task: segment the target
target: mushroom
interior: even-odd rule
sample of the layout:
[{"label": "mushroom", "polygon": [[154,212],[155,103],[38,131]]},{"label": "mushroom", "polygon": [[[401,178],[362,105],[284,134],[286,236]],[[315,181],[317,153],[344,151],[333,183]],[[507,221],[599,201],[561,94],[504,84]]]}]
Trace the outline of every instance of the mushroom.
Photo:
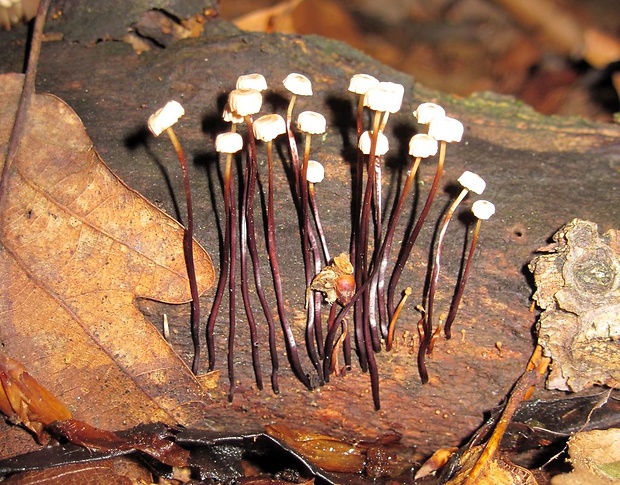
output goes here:
[{"label": "mushroom", "polygon": [[[427,313],[424,325],[424,338],[420,345],[419,353],[422,355],[431,349],[430,345],[433,332],[433,311],[436,288],[438,281],[441,264],[441,256],[447,228],[454,212],[460,203],[471,190],[479,195],[484,191],[486,184],[482,178],[473,172],[466,171],[459,177],[458,182],[462,185],[462,189],[459,194],[451,204],[446,212],[440,228],[437,246],[429,288],[427,308]],[[426,374],[424,366],[422,366],[424,370],[420,369],[423,383],[428,382],[428,374]]]},{"label": "mushroom", "polygon": [[460,302],[469,273],[471,264],[479,235],[482,221],[490,218],[495,212],[495,206],[491,202],[484,200],[477,200],[472,205],[471,210],[473,214],[477,219],[474,229],[471,243],[464,269],[459,282],[457,284],[457,289],[453,298],[448,316],[446,320],[444,330],[446,339],[451,339],[451,326],[456,316]]},{"label": "mushroom", "polygon": [[[445,116],[437,116],[424,119],[429,119],[429,125],[428,134],[434,138],[439,142],[439,156],[434,178],[424,206],[417,221],[411,232],[402,246],[401,250],[390,279],[387,295],[387,304],[388,314],[391,320],[394,314],[394,300],[395,290],[403,270],[432,205],[435,196],[438,189],[439,183],[443,170],[445,160],[447,143],[457,142],[461,140],[463,133],[463,125],[456,119]],[[425,110],[420,111],[416,110],[416,114],[421,117],[425,114]]]},{"label": "mushroom", "polygon": [[226,281],[228,278],[229,302],[229,334],[228,347],[229,399],[232,399],[234,388],[234,339],[236,323],[236,282],[236,234],[235,230],[236,222],[235,213],[236,205],[231,173],[232,169],[232,155],[242,149],[243,141],[242,136],[235,132],[230,132],[217,135],[215,144],[217,152],[226,154],[226,164],[224,174],[224,202],[226,218],[225,236],[219,280],[211,312],[208,319],[206,336],[209,354],[209,371],[213,371],[215,366],[214,329],[221,302],[226,285]]},{"label": "mushroom", "polygon": [[169,102],[149,117],[148,122],[149,129],[156,137],[165,131],[173,146],[182,169],[187,211],[187,223],[184,230],[183,247],[192,300],[191,307],[191,332],[194,349],[192,368],[193,373],[197,374],[199,370],[201,348],[199,332],[200,328],[200,306],[193,253],[193,234],[194,230],[193,219],[193,211],[187,160],[181,145],[172,127],[185,113],[184,108],[175,100]]}]

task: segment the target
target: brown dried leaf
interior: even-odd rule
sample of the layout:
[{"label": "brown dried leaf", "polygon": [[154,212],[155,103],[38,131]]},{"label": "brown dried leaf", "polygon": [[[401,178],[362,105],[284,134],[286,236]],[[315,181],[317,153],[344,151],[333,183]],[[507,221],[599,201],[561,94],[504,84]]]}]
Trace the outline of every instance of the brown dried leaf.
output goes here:
[{"label": "brown dried leaf", "polygon": [[[203,419],[207,398],[191,372],[134,304],[137,297],[176,303],[189,301],[190,295],[182,248],[182,227],[124,184],[112,174],[98,156],[79,118],[65,103],[52,95],[36,95],[32,101],[23,138],[9,175],[8,190],[0,200],[0,306],[3,316],[0,326],[0,342],[6,354],[20,361],[37,380],[70,407],[75,417],[101,428],[122,429],[148,420],[198,425]],[[0,151],[3,164],[24,77],[16,74],[0,75]],[[204,291],[213,283],[214,271],[209,255],[196,243],[194,250],[200,291]]]}]

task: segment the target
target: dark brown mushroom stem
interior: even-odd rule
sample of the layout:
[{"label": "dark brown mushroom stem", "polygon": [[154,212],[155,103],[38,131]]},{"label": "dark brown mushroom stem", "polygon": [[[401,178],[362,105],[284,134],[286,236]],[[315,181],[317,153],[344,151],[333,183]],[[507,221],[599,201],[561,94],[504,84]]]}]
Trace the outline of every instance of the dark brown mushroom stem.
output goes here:
[{"label": "dark brown mushroom stem", "polygon": [[[377,299],[377,303],[379,310],[379,320],[382,325],[388,322],[387,311],[385,300],[385,277],[395,230],[401,214],[404,204],[414,182],[421,161],[421,157],[416,157],[413,162],[398,200],[395,205],[390,218],[379,255],[380,263],[378,274]],[[395,322],[394,316],[389,319],[388,332],[389,334],[389,328],[394,326]],[[395,310],[396,319],[399,317]],[[399,305],[400,309],[403,306]]]},{"label": "dark brown mushroom stem", "polygon": [[240,270],[242,298],[250,332],[251,350],[256,383],[259,389],[263,389],[262,378],[262,372],[260,368],[260,362],[256,322],[252,308],[249,292],[247,254],[249,249],[252,259],[258,258],[255,240],[253,216],[254,189],[256,182],[256,147],[252,127],[252,119],[248,114],[245,118],[247,129],[247,158],[245,180],[241,201],[240,212]]},{"label": "dark brown mushroom stem", "polygon": [[[288,321],[284,304],[284,299],[278,260],[275,233],[273,177],[273,159],[270,155],[268,159],[268,187],[267,214],[267,243],[268,253],[275,293],[278,313],[283,332],[288,357],[294,372],[299,379],[308,389],[313,389],[308,377],[304,372],[299,359],[297,345],[292,330]],[[287,131],[291,133],[289,129],[289,121],[287,118]],[[291,153],[293,149],[291,145]],[[295,149],[296,154],[296,144]]]},{"label": "dark brown mushroom stem", "polygon": [[436,171],[426,202],[414,227],[408,237],[400,252],[389,282],[387,294],[387,302],[388,316],[391,322],[394,315],[394,303],[395,291],[400,279],[400,277],[414,245],[431,208],[435,196],[437,192],[444,165],[446,146],[446,142],[441,140],[439,149],[440,151]]},{"label": "dark brown mushroom stem", "polygon": [[[350,242],[350,258],[355,268],[361,268],[360,255],[357,247],[360,228],[364,172],[364,155],[358,148],[357,153],[357,160],[354,171],[354,182],[352,190],[352,218]],[[368,368],[365,347],[363,343],[363,304],[362,300],[358,300],[355,305],[353,317],[354,334],[357,350],[359,354],[359,361],[360,367],[363,372],[367,372]],[[358,99],[356,122],[357,138],[358,142],[363,132],[364,96],[360,95]],[[362,287],[362,273],[355,270],[356,287]],[[350,352],[350,344],[347,339],[348,346]]]},{"label": "dark brown mushroom stem", "polygon": [[[418,359],[418,363],[423,362],[426,354],[431,353],[433,346],[433,338],[434,334],[433,327],[433,318],[434,302],[441,264],[441,256],[447,229],[452,216],[456,208],[468,193],[468,189],[463,189],[451,204],[446,212],[440,229],[431,277],[429,286],[426,317],[424,323],[424,338],[421,342],[419,349]],[[428,383],[428,373],[421,378],[423,383]]]},{"label": "dark brown mushroom stem", "polygon": [[[273,215],[273,140],[267,141],[268,171],[267,222],[267,248],[271,263],[271,255],[270,248],[273,243],[275,248],[275,223]],[[271,382],[274,393],[279,394],[279,389],[278,378],[279,362],[276,343],[275,325],[273,319],[268,319],[269,333],[269,343],[272,368]],[[270,263],[271,270],[273,271],[273,265]]]},{"label": "dark brown mushroom stem", "polygon": [[0,182],[0,202],[6,196],[8,189],[10,171],[19,147],[25,126],[28,119],[28,113],[31,102],[35,92],[35,86],[36,76],[43,38],[43,30],[51,0],[41,0],[37,12],[32,33],[27,66],[20,98],[9,140]]},{"label": "dark brown mushroom stem", "polygon": [[298,149],[294,133],[292,129],[292,115],[297,96],[293,93],[288,105],[286,117],[286,129],[291,158],[291,164],[293,171],[293,178],[295,183],[294,192],[294,197],[299,207],[301,198],[300,175],[300,166]]},{"label": "dark brown mushroom stem", "polygon": [[[230,252],[229,277],[229,324],[228,347],[227,361],[229,382],[229,401],[232,401],[235,387],[234,356],[234,339],[236,328],[236,268],[237,264],[235,219],[236,205],[234,191],[231,184],[229,207],[230,207],[229,228]],[[213,329],[211,329],[211,337],[213,334]],[[213,325],[216,323],[214,319]]]},{"label": "dark brown mushroom stem", "polygon": [[315,224],[321,245],[323,253],[323,261],[326,266],[331,260],[328,248],[325,233],[321,221],[317,203],[316,198],[315,183],[308,183],[308,191],[310,208],[312,212],[314,218]]},{"label": "dark brown mushroom stem", "polygon": [[[371,280],[368,278],[356,291],[349,301],[340,311],[329,328],[326,338],[323,367],[325,374],[325,380],[328,381],[327,377],[332,366],[331,360],[337,331],[350,310],[367,290]],[[369,325],[364,325],[362,331],[363,332],[361,340],[366,352],[368,368],[371,381],[371,389],[373,401],[376,410],[380,410],[379,380],[378,371],[372,344]]]},{"label": "dark brown mushroom stem", "polygon": [[[307,180],[307,174],[312,135],[306,132],[304,150],[299,178],[297,182],[300,192],[300,222],[302,242],[302,254],[304,262],[304,267],[306,284],[306,288],[309,288],[314,277],[321,269],[321,259],[315,236],[311,226],[308,215],[309,201],[309,190]],[[320,375],[320,365],[316,348],[314,343],[316,339],[316,329],[320,325],[320,300],[313,297],[308,300],[306,332],[306,344],[309,356],[315,368]],[[317,302],[319,303],[319,307],[317,309]],[[314,260],[315,267],[312,266]]]},{"label": "dark brown mushroom stem", "polygon": [[197,374],[199,370],[201,352],[200,333],[200,304],[196,276],[193,252],[193,237],[194,229],[192,200],[188,170],[186,157],[177,136],[172,128],[167,128],[166,132],[173,146],[182,169],[187,211],[187,223],[184,230],[183,245],[184,254],[192,301],[191,304],[191,333],[194,349],[194,353],[192,365],[192,373]]},{"label": "dark brown mushroom stem", "polygon": [[[235,233],[236,217],[235,215],[236,205],[234,197],[234,187],[232,184],[232,154],[227,154],[224,175],[224,186],[225,232],[220,265],[220,273],[211,311],[207,321],[206,336],[209,364],[209,371],[213,371],[215,367],[215,356],[214,329],[226,286],[227,281],[231,272],[231,260],[236,260],[236,240]],[[234,284],[231,288],[229,285],[229,299],[230,305],[234,306],[235,289]],[[231,317],[234,324],[234,311]]]},{"label": "dark brown mushroom stem", "polygon": [[[367,178],[362,205],[359,229],[359,235],[356,254],[358,255],[357,260],[358,265],[355,269],[355,273],[360,275],[360,281],[363,285],[369,277],[368,273],[370,269],[367,255],[368,251],[370,224],[370,216],[375,193],[376,161],[376,147],[379,127],[381,119],[381,112],[376,112],[374,117],[371,141],[370,152],[367,159]],[[370,308],[370,296],[368,290],[362,299],[362,318],[370,327],[369,331],[371,338],[373,351],[380,351],[381,347],[379,332],[374,315],[371,315]],[[362,330],[366,325],[366,323],[362,323]]]},{"label": "dark brown mushroom stem", "polygon": [[460,279],[457,285],[457,289],[454,295],[444,327],[445,339],[451,339],[451,327],[456,317],[460,303],[468,277],[472,260],[474,255],[479,235],[482,220],[478,219],[475,226],[470,247],[465,265]]}]

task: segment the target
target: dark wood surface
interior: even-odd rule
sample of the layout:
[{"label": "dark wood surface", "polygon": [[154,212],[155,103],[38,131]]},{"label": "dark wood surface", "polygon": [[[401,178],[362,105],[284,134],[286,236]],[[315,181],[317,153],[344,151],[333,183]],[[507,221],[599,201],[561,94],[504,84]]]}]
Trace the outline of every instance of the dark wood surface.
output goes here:
[{"label": "dark wood surface", "polygon": [[[575,217],[596,221],[602,230],[620,226],[620,210],[617,202],[620,183],[620,127],[573,119],[543,117],[510,98],[485,93],[465,99],[451,98],[386,67],[343,44],[316,37],[245,33],[214,18],[206,22],[204,35],[137,55],[128,44],[117,41],[93,42],[61,40],[44,43],[37,85],[39,92],[51,92],[68,103],[82,119],[101,157],[121,179],[173,216],[185,218],[181,174],[167,140],[152,138],[145,127],[148,116],[171,98],[180,101],[188,112],[176,129],[189,157],[199,240],[217,263],[223,228],[221,173],[213,145],[214,135],[228,128],[220,121],[221,108],[238,75],[253,72],[263,73],[272,89],[266,96],[263,112],[282,112],[289,96],[280,83],[289,72],[301,72],[312,78],[315,96],[298,100],[298,110],[316,110],[327,116],[328,135],[315,141],[312,156],[326,165],[327,179],[317,187],[319,204],[333,254],[347,250],[350,227],[351,156],[355,142],[353,111],[355,99],[346,91],[350,77],[360,71],[406,85],[403,110],[391,118],[386,131],[391,140],[383,189],[391,202],[410,162],[406,154],[408,141],[418,128],[411,113],[421,101],[438,101],[465,124],[463,143],[449,146],[442,191],[405,272],[402,286],[411,285],[414,291],[397,330],[399,344],[394,351],[377,354],[381,383],[382,410],[373,410],[368,376],[360,371],[354,357],[353,371],[310,393],[290,374],[281,341],[281,393],[275,396],[268,387],[259,392],[254,385],[247,334],[240,302],[237,368],[238,387],[233,403],[228,403],[225,352],[227,326],[225,307],[217,324],[220,385],[213,393],[212,413],[204,419],[223,432],[251,432],[274,420],[340,437],[363,439],[394,431],[403,435],[403,445],[424,457],[439,447],[460,445],[483,421],[484,413],[502,400],[524,367],[533,348],[536,314],[530,311],[532,287],[526,265],[557,229]],[[454,183],[463,170],[475,171],[488,182],[484,197],[495,203],[498,213],[483,225],[479,247],[451,341],[440,338],[428,363],[431,380],[426,386],[420,383],[410,336],[403,346],[403,333],[415,334],[418,315],[413,306],[421,302],[435,222],[453,194]],[[304,288],[299,233],[285,171],[280,164],[277,173],[277,237],[288,311],[303,351]],[[464,214],[473,197],[449,226],[436,311],[446,310],[461,260],[466,229]],[[158,327],[164,313],[168,313],[175,349],[190,360],[189,306],[172,307],[153,302],[141,302],[141,307]],[[3,72],[22,71],[26,29],[0,34],[0,68]],[[419,212],[435,169],[426,161],[421,165],[416,199]],[[264,376],[270,373],[266,336],[262,324],[260,345]],[[205,323],[214,290],[202,297]],[[558,397],[557,393],[539,390],[538,398]],[[263,281],[269,281],[265,254]],[[51,21],[46,31],[61,30]],[[93,27],[102,17],[94,16]]]}]

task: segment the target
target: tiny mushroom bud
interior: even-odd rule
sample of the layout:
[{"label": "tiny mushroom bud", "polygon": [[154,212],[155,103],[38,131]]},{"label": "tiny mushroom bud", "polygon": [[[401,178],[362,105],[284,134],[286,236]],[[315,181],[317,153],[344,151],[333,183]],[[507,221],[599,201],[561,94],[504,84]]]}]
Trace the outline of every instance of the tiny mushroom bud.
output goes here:
[{"label": "tiny mushroom bud", "polygon": [[244,122],[244,118],[243,117],[239,115],[230,108],[230,104],[227,102],[224,108],[223,113],[223,120],[234,124],[239,124]]},{"label": "tiny mushroom bud", "polygon": [[148,126],[150,130],[155,136],[159,136],[164,131],[174,125],[179,119],[179,118],[185,114],[184,108],[176,101],[169,101],[165,106],[159,109],[148,118]]},{"label": "tiny mushroom bud", "polygon": [[296,73],[291,73],[282,81],[285,88],[291,92],[296,95],[309,96],[313,94],[312,88],[312,84],[308,77],[302,74]]},{"label": "tiny mushroom bud", "polygon": [[241,135],[235,132],[228,132],[217,135],[215,143],[216,151],[222,153],[228,153],[230,154],[235,153],[241,150],[243,146],[243,139]]},{"label": "tiny mushroom bud", "polygon": [[453,118],[446,116],[441,117],[436,117],[431,120],[428,126],[428,134],[432,136],[439,141],[443,141],[448,143],[461,141],[464,129],[464,128],[461,122]]},{"label": "tiny mushroom bud", "polygon": [[325,171],[323,165],[319,162],[315,160],[308,160],[307,174],[306,178],[309,183],[319,183],[323,180],[325,175]]},{"label": "tiny mushroom bud", "polygon": [[[375,151],[375,155],[380,156],[384,155],[389,149],[389,143],[387,137],[383,133],[379,132],[378,134]],[[362,152],[362,153],[366,155],[370,154],[371,146],[371,136],[369,131],[365,131],[361,136],[359,140],[358,147]]]},{"label": "tiny mushroom bud", "polygon": [[483,193],[485,189],[486,185],[485,181],[478,175],[474,173],[469,171],[464,171],[457,181],[466,189],[475,193],[479,195]]},{"label": "tiny mushroom bud", "polygon": [[244,75],[238,77],[236,84],[236,89],[254,89],[259,91],[263,91],[267,89],[267,83],[265,78],[262,74],[256,73]]},{"label": "tiny mushroom bud", "polygon": [[431,122],[433,118],[445,116],[445,112],[444,108],[437,104],[429,102],[427,102],[419,105],[417,109],[413,113],[417,120],[421,124],[427,124]]},{"label": "tiny mushroom bud", "polygon": [[316,112],[310,111],[305,111],[299,114],[297,122],[300,130],[305,133],[314,134],[323,134],[326,130],[326,121],[325,117],[321,114]]},{"label": "tiny mushroom bud", "polygon": [[243,117],[257,113],[260,109],[262,104],[262,96],[259,90],[253,89],[236,89],[230,92],[228,100],[231,109],[238,115]]},{"label": "tiny mushroom bud", "polygon": [[375,111],[394,113],[400,110],[404,94],[404,86],[400,84],[389,82],[381,82],[374,87],[369,88],[364,95],[364,105]]},{"label": "tiny mushroom bud", "polygon": [[258,139],[267,142],[271,141],[280,135],[286,133],[286,125],[284,119],[279,114],[268,114],[263,116],[262,116],[254,121],[253,126],[254,136]]},{"label": "tiny mushroom bud", "polygon": [[411,139],[409,145],[409,154],[415,157],[424,158],[428,157],[433,156],[437,153],[438,149],[438,144],[437,140],[429,135],[425,134],[415,134]]},{"label": "tiny mushroom bud", "polygon": [[486,200],[476,200],[472,205],[471,210],[475,217],[482,220],[486,220],[490,218],[495,212],[495,208],[494,204]]},{"label": "tiny mushroom bud", "polygon": [[351,78],[348,90],[356,94],[363,95],[372,87],[379,85],[379,80],[372,76],[367,74],[356,74]]}]

